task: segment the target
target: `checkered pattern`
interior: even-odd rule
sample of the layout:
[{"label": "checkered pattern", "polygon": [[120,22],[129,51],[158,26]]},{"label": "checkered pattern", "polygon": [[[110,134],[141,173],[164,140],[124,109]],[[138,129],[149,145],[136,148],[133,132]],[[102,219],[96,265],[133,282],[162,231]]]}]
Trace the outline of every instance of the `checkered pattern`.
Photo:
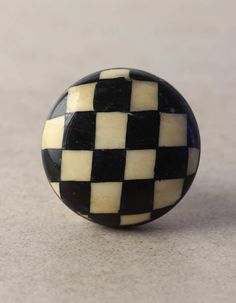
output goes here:
[{"label": "checkered pattern", "polygon": [[110,226],[119,226],[140,224],[158,218],[172,208],[183,196],[189,188],[195,176],[199,161],[200,143],[198,128],[193,113],[181,95],[166,82],[150,74],[138,70],[122,69],[111,69],[95,73],[74,84],[59,100],[49,116],[44,129],[42,144],[42,154],[45,171],[53,189],[66,205],[79,214],[98,223]]}]

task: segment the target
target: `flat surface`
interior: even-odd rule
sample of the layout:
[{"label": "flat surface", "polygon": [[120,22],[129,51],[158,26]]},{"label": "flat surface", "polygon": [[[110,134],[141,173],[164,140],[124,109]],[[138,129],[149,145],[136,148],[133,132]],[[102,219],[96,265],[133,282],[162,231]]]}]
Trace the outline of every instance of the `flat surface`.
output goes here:
[{"label": "flat surface", "polygon": [[[179,302],[183,303],[202,302],[235,302],[236,288],[236,196],[235,192],[236,166],[235,161],[236,143],[235,134],[236,88],[235,1],[198,0],[162,1],[134,1],[128,0],[110,1],[37,1],[0,1],[0,39],[1,43],[0,62],[1,125],[0,130],[1,145],[0,152],[0,301],[5,303],[66,302]],[[130,230],[113,230],[92,224],[77,216],[64,206],[50,189],[41,166],[40,145],[42,128],[49,110],[64,89],[81,77],[96,70],[116,66],[134,67],[153,72],[173,84],[188,100],[198,120],[202,139],[202,157],[198,175],[189,193],[177,207],[158,221]]]}]

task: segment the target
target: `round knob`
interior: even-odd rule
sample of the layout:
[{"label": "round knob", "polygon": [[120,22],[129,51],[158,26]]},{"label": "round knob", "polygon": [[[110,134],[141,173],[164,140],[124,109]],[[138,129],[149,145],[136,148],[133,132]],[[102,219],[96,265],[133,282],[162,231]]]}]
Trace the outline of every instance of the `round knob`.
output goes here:
[{"label": "round knob", "polygon": [[117,68],[96,72],[83,78],[70,87],[59,99],[49,115],[44,128],[42,143],[42,155],[45,171],[52,188],[64,203],[75,212],[83,217],[100,224],[117,227],[140,224],[154,220],[166,213],[176,205],[183,197],[191,185],[197,171],[200,154],[200,140],[198,127],[192,111],[183,97],[169,84],[160,78],[146,72],[133,69]]}]

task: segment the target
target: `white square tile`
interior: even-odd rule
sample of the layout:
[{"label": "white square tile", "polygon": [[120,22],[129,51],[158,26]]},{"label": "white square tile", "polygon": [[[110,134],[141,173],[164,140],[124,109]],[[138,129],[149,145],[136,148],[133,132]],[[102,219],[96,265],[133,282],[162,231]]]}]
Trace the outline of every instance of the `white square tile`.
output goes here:
[{"label": "white square tile", "polygon": [[154,209],[157,209],[169,206],[175,203],[181,196],[183,187],[184,179],[169,179],[167,180],[161,180],[155,181],[154,198]]},{"label": "white square tile", "polygon": [[151,150],[127,150],[126,155],[125,176],[125,180],[147,179],[152,179],[154,176],[154,172],[156,156],[156,150],[155,150],[149,149]]},{"label": "white square tile", "polygon": [[140,111],[153,110],[157,110],[158,108],[158,85],[156,82],[144,81],[133,80],[132,83],[131,104],[131,111]]},{"label": "white square tile", "polygon": [[91,183],[91,193],[90,212],[93,213],[118,213],[120,208],[120,203],[122,187],[122,182],[104,182],[100,183]]},{"label": "white square tile", "polygon": [[161,113],[160,116],[160,120],[159,141],[159,146],[186,146],[187,144],[187,118],[185,114],[177,114]]},{"label": "white square tile", "polygon": [[121,218],[120,225],[129,225],[136,224],[144,222],[149,221],[151,217],[151,213],[149,212],[147,213],[138,214],[130,215],[121,215]]},{"label": "white square tile", "polygon": [[111,70],[106,70],[101,72],[100,75],[100,79],[110,79],[114,78],[123,77],[127,79],[129,79],[129,74],[130,70],[126,69],[109,69]]},{"label": "white square tile", "polygon": [[62,152],[61,173],[61,181],[90,181],[91,176],[92,160],[93,152],[91,151],[83,151],[65,150]]},{"label": "white square tile", "polygon": [[64,132],[64,128],[65,118],[64,116],[62,116],[52,119],[46,121],[43,133],[42,142],[42,149],[58,149],[62,148],[62,144]]},{"label": "white square tile", "polygon": [[102,112],[104,113],[97,113],[96,116],[96,125],[95,148],[98,149],[116,149],[125,148],[126,135],[127,123],[127,113],[122,113],[116,112],[106,113]]},{"label": "white square tile", "polygon": [[195,173],[197,169],[199,158],[199,149],[197,148],[188,148],[188,162],[187,175],[190,175]]},{"label": "white square tile", "polygon": [[68,89],[67,106],[67,112],[87,111],[91,111],[94,109],[93,105],[94,93],[96,85],[96,83],[88,83],[90,84],[85,84],[77,86],[72,87]]},{"label": "white square tile", "polygon": [[50,184],[53,189],[58,196],[60,197],[60,183],[58,182],[51,182]]}]

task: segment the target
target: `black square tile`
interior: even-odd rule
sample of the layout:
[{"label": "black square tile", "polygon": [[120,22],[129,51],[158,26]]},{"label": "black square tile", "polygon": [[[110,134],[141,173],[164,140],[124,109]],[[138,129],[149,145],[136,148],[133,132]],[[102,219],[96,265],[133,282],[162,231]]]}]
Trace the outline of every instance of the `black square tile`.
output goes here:
[{"label": "black square tile", "polygon": [[66,113],[65,124],[65,128],[63,140],[63,148],[71,150],[90,150],[94,148],[95,140],[95,124],[96,114],[93,112],[76,112],[67,114]]},{"label": "black square tile", "polygon": [[62,150],[58,149],[44,149],[46,150],[42,150],[42,158],[44,167],[47,177],[50,182],[56,182],[60,180],[61,164]]},{"label": "black square tile", "polygon": [[156,158],[155,177],[157,179],[163,179],[182,178],[186,176],[188,161],[188,148],[186,147],[159,147],[157,150]]},{"label": "black square tile", "polygon": [[158,111],[144,111],[142,112],[138,112],[130,114],[128,116],[127,134],[126,139],[126,149],[149,149],[156,148],[158,143],[158,139],[160,119]]},{"label": "black square tile", "polygon": [[49,116],[48,119],[52,119],[60,116],[65,115],[66,111],[67,103],[67,98],[68,94],[66,93],[62,95],[57,102],[52,111],[51,111]]},{"label": "black square tile", "polygon": [[161,82],[159,83],[158,92],[158,109],[160,112],[173,113],[186,113],[187,109],[185,105],[185,101],[183,98],[172,86],[165,82]]},{"label": "black square tile", "polygon": [[95,150],[93,153],[92,177],[92,181],[98,182],[109,181],[121,181],[124,179],[125,159],[125,150],[117,150],[113,149],[115,150]]},{"label": "black square tile", "polygon": [[157,219],[165,214],[172,209],[175,205],[174,203],[173,205],[159,209],[155,210],[152,211],[151,216],[151,220]]},{"label": "black square tile", "polygon": [[95,111],[106,112],[116,111],[123,112],[128,112],[130,108],[131,90],[131,81],[124,78],[117,78],[113,79],[109,79],[101,80],[97,83],[95,90],[94,99],[94,107]]},{"label": "black square tile", "polygon": [[89,218],[90,218],[95,222],[99,224],[105,225],[111,227],[115,227],[119,226],[120,222],[120,215],[118,214],[89,214]]},{"label": "black square tile", "polygon": [[182,193],[182,196],[184,196],[190,187],[193,182],[194,179],[196,174],[192,174],[192,175],[186,177],[184,181]]},{"label": "black square tile", "polygon": [[148,212],[152,210],[153,206],[154,185],[154,181],[152,180],[131,180],[129,181],[124,181],[122,191],[121,203],[120,210],[120,214],[131,214]]},{"label": "black square tile", "polygon": [[72,85],[70,87],[78,86],[79,85],[91,83],[96,82],[99,80],[100,72],[100,71],[93,73],[88,75],[77,81]]},{"label": "black square tile", "polygon": [[200,148],[200,137],[198,129],[198,126],[194,116],[193,115],[193,114],[188,113],[187,124],[187,143],[188,147],[193,147]]},{"label": "black square tile", "polygon": [[87,214],[89,213],[90,205],[90,196],[91,192],[90,187],[90,182],[84,182],[66,181],[62,181],[64,182],[60,182],[60,194],[63,201],[66,205],[74,211],[77,212],[77,211],[83,214]]}]

